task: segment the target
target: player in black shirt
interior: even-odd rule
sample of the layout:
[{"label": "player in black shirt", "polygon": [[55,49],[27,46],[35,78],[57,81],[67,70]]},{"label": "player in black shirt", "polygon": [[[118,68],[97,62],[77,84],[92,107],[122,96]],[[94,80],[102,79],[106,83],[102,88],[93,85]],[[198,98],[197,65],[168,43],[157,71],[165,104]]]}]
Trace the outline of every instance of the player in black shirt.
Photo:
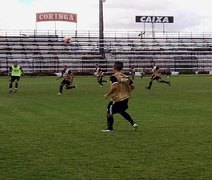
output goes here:
[{"label": "player in black shirt", "polygon": [[58,80],[65,76],[66,74],[67,76],[68,70],[68,66],[66,65],[64,65],[64,67],[62,71],[61,72],[61,76],[58,78],[56,79]]},{"label": "player in black shirt", "polygon": [[150,90],[154,80],[156,80],[160,83],[165,83],[169,85],[170,87],[170,82],[168,81],[162,80],[161,76],[161,72],[158,66],[155,65],[152,69],[152,76],[150,80],[149,85],[149,86],[145,88]]},{"label": "player in black shirt", "polygon": [[113,130],[113,126],[114,120],[113,115],[118,113],[123,117],[131,124],[134,129],[136,129],[139,127],[138,126],[131,117],[126,111],[128,108],[128,102],[130,95],[131,91],[134,89],[134,85],[132,80],[122,72],[123,67],[123,63],[119,61],[116,61],[114,64],[113,70],[114,74],[110,76],[111,86],[110,91],[106,94],[104,95],[106,99],[107,98],[111,98],[110,102],[108,103],[107,110],[107,129],[101,131],[105,132],[109,132]]},{"label": "player in black shirt", "polygon": [[78,86],[71,84],[73,83],[74,75],[70,70],[69,70],[67,74],[65,75],[64,79],[61,83],[59,88],[59,92],[58,95],[61,95],[63,91],[63,90],[64,85],[66,89],[70,89],[75,88]]},{"label": "player in black shirt", "polygon": [[102,72],[101,70],[98,74],[97,81],[100,85],[100,87],[103,87],[103,82],[107,82],[107,80],[103,80],[104,74],[103,70]]}]

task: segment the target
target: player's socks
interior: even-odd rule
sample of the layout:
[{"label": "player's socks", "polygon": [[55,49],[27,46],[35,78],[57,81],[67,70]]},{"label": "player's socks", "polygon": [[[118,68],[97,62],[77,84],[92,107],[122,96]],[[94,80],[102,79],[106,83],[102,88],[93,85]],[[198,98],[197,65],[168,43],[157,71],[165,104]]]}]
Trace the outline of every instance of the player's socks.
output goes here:
[{"label": "player's socks", "polygon": [[12,89],[12,83],[9,84],[9,89]]},{"label": "player's socks", "polygon": [[123,113],[120,113],[123,117],[131,123],[131,125],[134,125],[135,124],[133,120],[130,115],[126,112],[121,112]]},{"label": "player's socks", "polygon": [[107,118],[107,122],[108,130],[113,130],[113,126],[114,120],[113,116],[108,116]]},{"label": "player's socks", "polygon": [[150,90],[152,85],[152,81],[150,81],[149,84],[149,86],[145,88],[148,89]]},{"label": "player's socks", "polygon": [[18,83],[16,81],[15,86],[16,90],[18,87]]},{"label": "player's socks", "polygon": [[59,91],[62,95],[63,88],[63,85],[60,85]]}]

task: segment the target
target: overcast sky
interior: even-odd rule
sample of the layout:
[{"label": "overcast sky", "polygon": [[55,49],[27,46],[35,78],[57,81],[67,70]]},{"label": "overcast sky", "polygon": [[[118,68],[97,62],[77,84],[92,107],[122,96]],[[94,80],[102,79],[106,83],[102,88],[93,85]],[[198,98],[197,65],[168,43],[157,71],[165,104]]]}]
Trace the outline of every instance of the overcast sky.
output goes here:
[{"label": "overcast sky", "polygon": [[[212,32],[212,12],[209,0],[107,0],[104,3],[104,25],[105,31],[113,30],[134,31],[139,31],[143,29],[143,23],[135,23],[135,15],[141,16],[143,15],[152,16],[174,16],[174,23],[166,24],[165,27],[166,31],[182,32]],[[15,29],[34,30],[36,26],[35,16],[39,12],[50,12],[54,11],[59,12],[65,12],[76,13],[78,18],[77,27],[75,23],[63,22],[56,22],[56,30],[76,30],[76,26],[78,30],[98,30],[99,6],[99,0],[5,0],[1,1],[0,12],[0,29],[2,30]],[[37,30],[55,30],[55,22],[39,22],[37,25]],[[155,30],[163,31],[163,26],[160,24],[156,24]],[[151,30],[151,24],[146,24],[146,30]]]}]

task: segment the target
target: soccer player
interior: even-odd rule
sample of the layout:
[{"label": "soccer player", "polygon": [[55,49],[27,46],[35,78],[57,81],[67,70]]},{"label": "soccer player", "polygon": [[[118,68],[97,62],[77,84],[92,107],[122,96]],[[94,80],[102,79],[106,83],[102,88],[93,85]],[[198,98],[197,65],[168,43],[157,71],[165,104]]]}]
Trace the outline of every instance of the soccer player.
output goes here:
[{"label": "soccer player", "polygon": [[109,132],[113,130],[113,128],[114,120],[113,115],[118,113],[124,117],[133,127],[135,129],[139,128],[138,127],[138,126],[131,117],[126,111],[128,108],[128,102],[130,95],[131,91],[134,89],[134,85],[132,80],[129,77],[122,73],[123,65],[124,64],[120,61],[116,61],[114,64],[113,68],[113,72],[114,74],[110,76],[111,86],[110,91],[106,94],[104,95],[106,99],[107,98],[110,97],[111,99],[107,107],[107,129],[101,131],[105,132]]},{"label": "soccer player", "polygon": [[101,70],[101,69],[97,63],[96,65],[96,69],[95,67],[94,75],[98,77],[98,75]]},{"label": "soccer player", "polygon": [[16,92],[18,89],[19,82],[20,78],[23,73],[22,67],[19,65],[17,61],[16,60],[12,66],[11,66],[9,70],[10,70],[9,75],[11,76],[10,78],[9,89],[9,93],[12,93],[13,85],[14,82],[15,84],[15,88],[14,92]]},{"label": "soccer player", "polygon": [[74,73],[70,72],[72,71],[70,69],[67,74],[64,78],[60,85],[59,90],[58,96],[59,95],[61,95],[63,91],[63,88],[65,85],[66,89],[70,89],[78,87],[76,85],[72,85],[74,77]]},{"label": "soccer player", "polygon": [[145,88],[150,90],[154,80],[156,80],[160,83],[165,83],[169,85],[170,87],[170,82],[168,81],[162,80],[161,76],[161,72],[159,68],[159,67],[154,64],[153,68],[152,69],[152,76],[150,80],[149,85],[149,86]]},{"label": "soccer player", "polygon": [[142,79],[145,75],[145,70],[146,69],[142,68],[140,70],[140,76]]},{"label": "soccer player", "polygon": [[167,78],[170,78],[171,74],[171,70],[168,68],[166,68],[166,72]]},{"label": "soccer player", "polygon": [[98,74],[97,81],[100,85],[100,87],[103,87],[103,82],[107,82],[107,80],[103,80],[104,74],[103,70],[102,72],[101,70]]},{"label": "soccer player", "polygon": [[133,65],[130,69],[130,74],[132,78],[132,80],[134,80],[135,74],[135,67]]},{"label": "soccer player", "polygon": [[68,66],[66,65],[64,65],[64,67],[62,71],[61,72],[61,76],[58,78],[56,79],[58,80],[65,76],[66,74],[67,76],[67,74],[69,70],[68,71]]}]

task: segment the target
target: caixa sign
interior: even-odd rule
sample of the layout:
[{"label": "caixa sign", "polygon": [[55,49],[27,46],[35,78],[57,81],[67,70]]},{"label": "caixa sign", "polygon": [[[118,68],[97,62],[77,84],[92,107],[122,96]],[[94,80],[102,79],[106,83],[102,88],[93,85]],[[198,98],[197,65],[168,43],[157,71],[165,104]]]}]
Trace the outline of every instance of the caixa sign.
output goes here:
[{"label": "caixa sign", "polygon": [[136,16],[135,20],[137,21],[135,22],[148,23],[173,23],[174,21],[174,17],[170,16]]}]

